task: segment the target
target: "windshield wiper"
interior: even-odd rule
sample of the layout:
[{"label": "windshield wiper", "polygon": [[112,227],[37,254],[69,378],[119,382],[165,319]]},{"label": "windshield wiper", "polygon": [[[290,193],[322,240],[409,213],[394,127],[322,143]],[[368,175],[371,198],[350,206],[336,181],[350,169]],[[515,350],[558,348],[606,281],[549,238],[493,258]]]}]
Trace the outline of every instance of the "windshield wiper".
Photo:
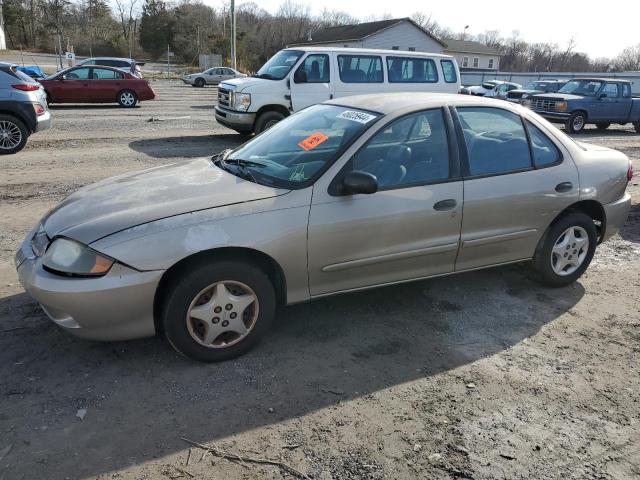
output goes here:
[{"label": "windshield wiper", "polygon": [[223,161],[227,164],[236,165],[243,167],[255,167],[259,168],[265,167],[269,166],[263,163],[251,160],[239,159],[228,159]]},{"label": "windshield wiper", "polygon": [[270,74],[264,73],[262,74],[254,74],[253,77],[257,78],[268,79],[272,79],[270,80],[276,79],[275,77]]},{"label": "windshield wiper", "polygon": [[242,177],[254,183],[259,183],[253,174],[248,167],[251,167],[255,165],[263,167],[267,165],[259,164],[260,163],[239,159],[234,159],[226,160],[223,158],[221,158],[220,163],[223,168],[227,167],[228,165],[232,165],[237,167],[236,172]]}]

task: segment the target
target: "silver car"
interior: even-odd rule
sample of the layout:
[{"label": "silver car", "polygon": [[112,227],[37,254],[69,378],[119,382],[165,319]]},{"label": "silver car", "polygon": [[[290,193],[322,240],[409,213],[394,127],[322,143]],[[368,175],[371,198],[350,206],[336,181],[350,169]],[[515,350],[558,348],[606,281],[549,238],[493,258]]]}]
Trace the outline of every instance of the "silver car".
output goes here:
[{"label": "silver car", "polygon": [[200,73],[191,74],[183,76],[182,79],[184,83],[189,84],[195,87],[203,87],[206,85],[217,85],[222,81],[237,78],[246,77],[246,75],[228,67],[215,67],[206,70]]},{"label": "silver car", "polygon": [[629,158],[616,150],[577,143],[532,111],[506,102],[459,95],[398,93],[341,98],[303,109],[241,146],[213,157],[169,165],[112,178],[80,189],[47,214],[29,234],[14,258],[22,285],[54,322],[75,335],[98,340],[118,340],[149,336],[161,331],[178,351],[197,360],[216,361],[231,358],[248,350],[265,334],[275,316],[276,306],[302,302],[324,296],[529,260],[543,283],[555,287],[573,283],[588,267],[598,244],[615,234],[626,219],[631,200],[625,189],[632,174]]}]

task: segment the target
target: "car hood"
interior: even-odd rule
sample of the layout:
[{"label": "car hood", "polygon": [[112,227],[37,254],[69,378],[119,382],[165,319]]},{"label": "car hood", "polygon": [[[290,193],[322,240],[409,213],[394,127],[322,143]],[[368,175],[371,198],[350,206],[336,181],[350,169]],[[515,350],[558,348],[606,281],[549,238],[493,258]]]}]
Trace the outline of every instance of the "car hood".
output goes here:
[{"label": "car hood", "polygon": [[561,93],[549,93],[547,94],[541,94],[535,95],[536,100],[537,99],[560,100],[568,101],[573,100],[579,100],[585,98],[585,97],[578,95],[569,94]]},{"label": "car hood", "polygon": [[156,220],[190,212],[263,199],[285,194],[288,190],[274,188],[254,183],[235,176],[215,166],[209,158],[178,163],[110,178],[80,189],[68,197],[43,218],[42,225],[48,236],[52,238],[58,235],[66,236],[87,244],[119,231]]},{"label": "car hood", "polygon": [[475,93],[479,92],[483,93],[484,92],[488,92],[489,90],[480,85],[479,86],[475,86],[467,87],[467,89],[469,92],[473,92]]},{"label": "car hood", "polygon": [[226,80],[220,83],[220,86],[229,90],[243,92],[256,93],[269,92],[273,90],[273,86],[284,81],[282,80],[271,80],[262,78],[250,77],[245,77],[247,76]]}]

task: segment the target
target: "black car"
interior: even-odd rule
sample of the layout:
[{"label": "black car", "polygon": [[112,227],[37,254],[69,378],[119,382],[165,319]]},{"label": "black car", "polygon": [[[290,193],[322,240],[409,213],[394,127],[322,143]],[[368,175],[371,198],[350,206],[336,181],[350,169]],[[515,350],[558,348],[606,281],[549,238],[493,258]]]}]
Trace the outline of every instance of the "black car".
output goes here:
[{"label": "black car", "polygon": [[542,93],[552,93],[557,92],[560,88],[566,84],[566,81],[556,80],[540,80],[531,82],[521,89],[517,89],[509,91],[506,100],[512,102],[519,103],[532,95]]}]

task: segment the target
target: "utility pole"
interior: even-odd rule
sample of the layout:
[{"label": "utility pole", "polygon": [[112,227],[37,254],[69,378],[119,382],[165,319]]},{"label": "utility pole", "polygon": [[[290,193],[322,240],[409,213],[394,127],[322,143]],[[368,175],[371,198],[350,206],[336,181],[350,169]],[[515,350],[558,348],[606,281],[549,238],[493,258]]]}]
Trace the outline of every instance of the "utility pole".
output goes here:
[{"label": "utility pole", "polygon": [[4,28],[3,8],[3,2],[4,1],[0,0],[0,50],[2,50],[6,49],[6,44]]},{"label": "utility pole", "polygon": [[236,54],[236,22],[235,5],[235,1],[231,0],[230,4],[231,18],[231,64],[232,68],[237,69]]}]

